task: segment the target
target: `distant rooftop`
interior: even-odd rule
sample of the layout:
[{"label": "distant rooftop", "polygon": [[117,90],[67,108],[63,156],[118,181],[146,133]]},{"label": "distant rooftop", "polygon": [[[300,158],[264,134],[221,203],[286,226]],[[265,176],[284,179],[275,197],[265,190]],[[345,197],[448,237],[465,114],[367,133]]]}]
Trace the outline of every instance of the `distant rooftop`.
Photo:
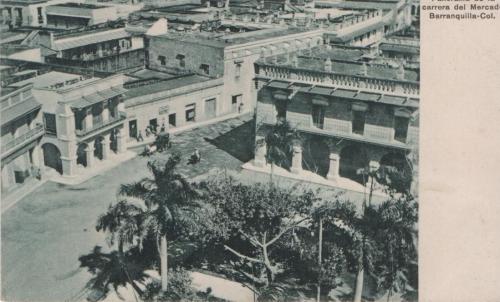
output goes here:
[{"label": "distant rooftop", "polygon": [[2,3],[2,5],[18,5],[22,6],[43,3],[50,1],[48,0],[4,0],[0,3]]},{"label": "distant rooftop", "polygon": [[[308,51],[296,52],[289,57],[286,55],[281,55],[258,59],[257,64],[268,65],[272,65],[294,69],[308,70],[315,71],[325,72],[325,63],[328,58],[331,60],[332,64],[331,72],[337,74],[369,77],[377,79],[382,79],[397,80],[400,70],[398,66],[394,66],[389,63],[383,65],[380,61],[376,63],[362,63],[363,59],[367,53],[361,49],[337,48],[328,49],[323,45]],[[404,81],[418,82],[418,73],[412,70],[404,69]],[[293,60],[294,55],[296,58],[296,65],[294,65]]]},{"label": "distant rooftop", "polygon": [[67,2],[69,3],[64,3],[52,5],[55,6],[62,7],[77,8],[90,9],[94,9],[107,8],[107,6],[91,4],[87,3],[81,3]]},{"label": "distant rooftop", "polygon": [[210,32],[171,32],[161,37],[181,41],[207,45],[215,47],[223,47],[227,46],[247,43],[255,41],[273,38],[307,31],[306,29],[300,28],[273,28],[240,33],[232,33]]},{"label": "distant rooftop", "polygon": [[173,77],[169,79],[162,80],[152,84],[140,85],[134,87],[128,83],[124,85],[127,89],[127,91],[124,95],[124,99],[130,99],[142,96],[159,92],[164,91],[170,90],[193,84],[207,81],[212,80],[212,78],[191,74],[186,75]]},{"label": "distant rooftop", "polygon": [[9,86],[16,87],[20,87],[25,85],[29,83],[33,83],[33,88],[53,88],[51,89],[67,88],[85,83],[97,79],[90,77],[84,76],[77,74],[67,73],[55,71],[52,71],[47,73],[18,82],[12,84]]}]

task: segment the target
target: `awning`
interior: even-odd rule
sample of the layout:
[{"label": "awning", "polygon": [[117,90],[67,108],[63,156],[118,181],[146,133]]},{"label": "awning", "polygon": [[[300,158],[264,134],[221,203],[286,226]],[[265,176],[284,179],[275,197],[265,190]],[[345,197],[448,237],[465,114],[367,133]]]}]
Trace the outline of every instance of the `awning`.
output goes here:
[{"label": "awning", "polygon": [[290,83],[288,82],[276,81],[272,81],[266,85],[268,86],[268,87],[280,89],[289,89]]},{"label": "awning", "polygon": [[127,90],[122,87],[119,86],[111,88],[88,95],[84,96],[70,103],[72,108],[80,109],[91,106],[97,103],[102,102],[111,98],[121,95],[127,91]]}]

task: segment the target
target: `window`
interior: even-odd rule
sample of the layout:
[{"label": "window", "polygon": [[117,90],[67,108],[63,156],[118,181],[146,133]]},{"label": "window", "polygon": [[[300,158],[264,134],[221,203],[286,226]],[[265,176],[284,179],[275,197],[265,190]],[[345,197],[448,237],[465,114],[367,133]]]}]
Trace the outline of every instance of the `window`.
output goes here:
[{"label": "window", "polygon": [[312,110],[313,125],[317,128],[322,129],[324,128],[324,122],[325,110],[324,106],[318,105],[313,105]]},{"label": "window", "polygon": [[166,64],[166,57],[164,56],[158,56],[158,60],[162,66],[165,66]]},{"label": "window", "polygon": [[287,101],[285,100],[276,100],[275,103],[276,110],[277,114],[277,116],[276,116],[278,121],[282,121],[286,120],[287,106]]},{"label": "window", "polygon": [[38,7],[37,9],[38,21],[39,24],[43,24],[43,18],[42,11],[42,7]]},{"label": "window", "polygon": [[405,117],[395,116],[394,124],[395,130],[395,135],[394,139],[397,140],[404,142],[406,141],[408,130],[409,123],[409,119]]},{"label": "window", "polygon": [[43,115],[44,119],[45,129],[47,134],[50,134],[57,135],[56,120],[55,114],[48,113],[44,113]]},{"label": "window", "polygon": [[241,68],[242,64],[240,63],[235,63],[235,78],[240,78],[241,74]]},{"label": "window", "polygon": [[181,54],[178,54],[176,57],[176,58],[179,62],[179,67],[183,67],[181,68],[185,67],[185,56]]},{"label": "window", "polygon": [[353,133],[360,134],[361,136],[364,132],[365,118],[365,111],[361,111],[355,110],[353,112],[352,129]]},{"label": "window", "polygon": [[209,74],[210,68],[208,64],[201,64],[199,68],[201,70],[199,71],[207,75]]},{"label": "window", "polygon": [[185,109],[186,110],[185,113],[186,122],[194,122],[195,120],[195,104],[189,104],[191,105],[187,105]]}]

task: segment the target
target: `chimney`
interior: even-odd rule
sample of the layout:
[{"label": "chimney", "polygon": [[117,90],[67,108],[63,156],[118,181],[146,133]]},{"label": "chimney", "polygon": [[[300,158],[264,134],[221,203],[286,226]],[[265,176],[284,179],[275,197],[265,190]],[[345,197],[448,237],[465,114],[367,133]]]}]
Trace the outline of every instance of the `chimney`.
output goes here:
[{"label": "chimney", "polygon": [[325,71],[328,72],[332,72],[332,62],[330,58],[328,57],[325,61]]}]

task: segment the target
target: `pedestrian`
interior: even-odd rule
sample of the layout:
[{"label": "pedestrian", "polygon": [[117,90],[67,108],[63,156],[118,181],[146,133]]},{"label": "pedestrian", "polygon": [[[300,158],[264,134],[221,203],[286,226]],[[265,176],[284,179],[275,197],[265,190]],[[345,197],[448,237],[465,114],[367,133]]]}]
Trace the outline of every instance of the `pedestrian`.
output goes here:
[{"label": "pedestrian", "polygon": [[163,123],[161,127],[160,132],[165,132],[166,128],[165,129],[165,124]]},{"label": "pedestrian", "polygon": [[147,137],[149,137],[151,133],[150,128],[150,126],[147,126],[145,129],[146,138]]},{"label": "pedestrian", "polygon": [[196,148],[194,152],[194,157],[196,160],[196,162],[200,162],[201,160],[201,156],[199,150]]},{"label": "pedestrian", "polygon": [[241,113],[243,107],[243,103],[240,103],[238,107],[238,113]]},{"label": "pedestrian", "polygon": [[139,142],[144,141],[144,139],[142,135],[142,132],[139,130],[137,137],[137,141]]}]

